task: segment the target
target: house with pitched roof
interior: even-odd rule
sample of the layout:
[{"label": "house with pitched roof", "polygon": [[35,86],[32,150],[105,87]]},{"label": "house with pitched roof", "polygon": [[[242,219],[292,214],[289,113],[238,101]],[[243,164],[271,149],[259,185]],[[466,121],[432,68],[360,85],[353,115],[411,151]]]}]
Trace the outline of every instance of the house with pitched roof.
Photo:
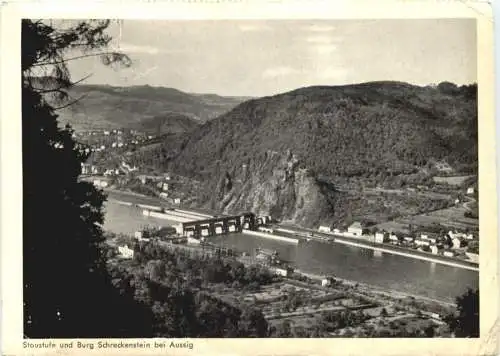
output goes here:
[{"label": "house with pitched roof", "polygon": [[351,235],[358,237],[362,235],[363,233],[363,228],[360,222],[355,222],[349,226],[347,232]]}]

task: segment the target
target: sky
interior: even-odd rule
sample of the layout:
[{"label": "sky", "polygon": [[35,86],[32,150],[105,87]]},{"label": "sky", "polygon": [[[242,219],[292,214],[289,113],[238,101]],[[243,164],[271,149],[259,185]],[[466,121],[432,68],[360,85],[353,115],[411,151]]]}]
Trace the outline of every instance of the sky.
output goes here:
[{"label": "sky", "polygon": [[214,21],[186,20],[150,21],[124,20],[111,26],[108,31],[114,38],[111,47],[127,53],[133,62],[130,68],[108,68],[96,59],[86,59],[70,62],[71,77],[76,80],[92,74],[84,83],[91,84],[106,84],[114,86],[148,85],[170,87],[193,93],[211,93],[230,96],[267,96],[306,86],[319,85],[339,85],[382,80],[402,81],[420,85],[425,85],[448,81],[461,85],[476,82],[476,68],[477,64],[475,20],[461,19],[447,19],[407,20],[266,20],[218,20]]}]

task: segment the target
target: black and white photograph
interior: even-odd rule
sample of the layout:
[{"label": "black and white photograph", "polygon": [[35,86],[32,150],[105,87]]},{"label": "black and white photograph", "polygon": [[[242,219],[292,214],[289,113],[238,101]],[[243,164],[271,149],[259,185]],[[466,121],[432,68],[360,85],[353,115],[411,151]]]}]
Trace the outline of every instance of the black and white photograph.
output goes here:
[{"label": "black and white photograph", "polygon": [[475,18],[409,19],[224,19],[175,20],[23,18],[21,28],[22,124],[22,233],[23,337],[28,346],[37,339],[126,339],[105,341],[108,352],[123,345],[128,338],[169,338],[165,349],[192,349],[196,338],[479,338],[479,246],[485,238],[479,228],[478,26]]}]

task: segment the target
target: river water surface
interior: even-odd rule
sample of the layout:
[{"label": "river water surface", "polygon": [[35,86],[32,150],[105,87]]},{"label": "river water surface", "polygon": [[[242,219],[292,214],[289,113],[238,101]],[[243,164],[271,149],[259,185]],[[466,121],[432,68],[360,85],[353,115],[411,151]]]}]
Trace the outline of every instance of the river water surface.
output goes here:
[{"label": "river water surface", "polygon": [[[295,267],[307,273],[338,276],[340,278],[353,280],[384,288],[446,301],[453,302],[455,297],[463,293],[467,287],[478,288],[479,284],[479,272],[404,257],[341,244],[329,244],[312,241],[308,242],[302,242],[297,245],[238,233],[214,237],[213,243],[252,253],[256,247],[277,250],[282,258],[288,261]],[[104,229],[118,233],[132,234],[146,225],[163,226],[176,223],[161,219],[142,216],[142,209],[118,204],[113,198],[135,203],[158,205],[158,199],[137,197],[121,193],[109,193],[110,200],[106,204],[106,209]]]}]

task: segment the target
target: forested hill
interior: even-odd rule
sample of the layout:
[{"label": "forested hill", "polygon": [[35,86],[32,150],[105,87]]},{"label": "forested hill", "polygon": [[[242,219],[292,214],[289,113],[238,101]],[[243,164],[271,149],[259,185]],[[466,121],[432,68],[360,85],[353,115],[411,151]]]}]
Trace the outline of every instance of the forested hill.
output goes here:
[{"label": "forested hill", "polygon": [[140,123],[136,126],[143,131],[153,133],[157,135],[160,135],[168,133],[173,134],[177,134],[191,131],[200,125],[199,122],[185,115],[174,113],[167,113],[160,115],[146,118],[140,121]]},{"label": "forested hill", "polygon": [[[248,98],[217,96],[219,95],[185,93],[174,88],[143,86],[116,87],[105,85],[78,85],[69,90],[69,96],[78,102],[60,111],[60,123],[70,123],[76,130],[83,129],[134,128],[141,129],[144,121],[147,127],[161,128],[163,123],[163,129],[175,128],[174,132],[193,127],[193,124],[205,122],[229,111]],[[170,124],[166,121],[174,121]],[[181,124],[181,119],[185,119]]]},{"label": "forested hill", "polygon": [[[243,102],[229,112],[187,133],[167,136],[162,145],[144,149],[135,154],[136,164],[143,166],[151,165],[202,181],[203,186],[199,193],[189,192],[189,197],[197,199],[191,204],[229,213],[252,211],[258,214],[270,214],[280,220],[311,227],[321,224],[340,224],[374,214],[377,222],[403,213],[414,214],[426,205],[420,200],[396,203],[383,197],[376,201],[360,192],[340,189],[345,182],[356,186],[402,188],[405,184],[414,185],[431,183],[434,173],[473,173],[477,170],[478,156],[476,85],[459,87],[448,82],[435,87],[421,87],[395,82],[377,82],[346,86],[302,88],[283,94]],[[448,203],[431,204],[433,210]]]},{"label": "forested hill", "polygon": [[[162,152],[168,152],[164,164],[175,171],[192,176],[212,174],[218,164],[217,170],[233,171],[250,159],[263,160],[269,152],[283,153],[288,149],[299,158],[302,165],[323,176],[369,176],[381,174],[397,175],[414,172],[423,167],[431,167],[436,162],[447,162],[455,171],[468,172],[477,170],[478,153],[477,122],[477,85],[459,87],[450,83],[442,83],[437,86],[421,87],[399,82],[372,82],[354,85],[303,88],[275,96],[246,101],[227,113],[194,130],[184,141],[181,146],[171,147],[167,142]],[[172,159],[173,152],[179,153]]]}]

